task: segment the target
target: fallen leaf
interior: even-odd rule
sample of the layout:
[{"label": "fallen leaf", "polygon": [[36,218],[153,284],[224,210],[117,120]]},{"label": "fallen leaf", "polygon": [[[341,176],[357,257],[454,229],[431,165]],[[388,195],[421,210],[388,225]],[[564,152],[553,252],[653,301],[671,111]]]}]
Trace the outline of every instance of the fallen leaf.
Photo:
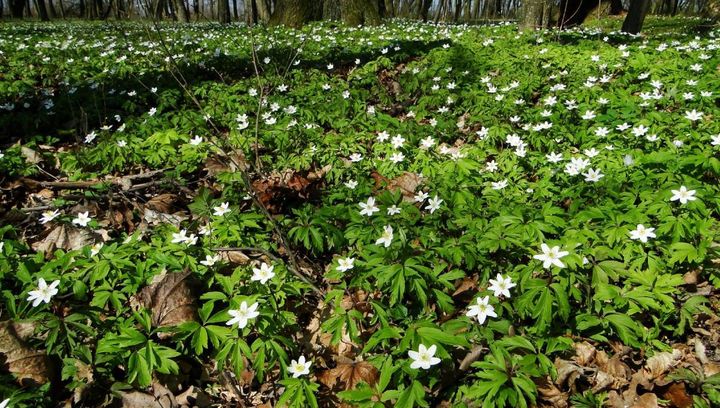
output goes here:
[{"label": "fallen leaf", "polygon": [[25,384],[29,381],[30,383],[41,384],[48,382],[53,372],[53,366],[51,361],[44,351],[35,350],[31,348],[22,340],[18,332],[23,330],[23,326],[19,327],[10,321],[0,322],[0,353],[2,364],[6,370],[15,375],[20,384]]},{"label": "fallen leaf", "polygon": [[51,256],[56,249],[62,249],[67,251],[80,249],[86,246],[89,246],[101,241],[98,236],[89,230],[76,228],[68,224],[59,224],[49,231],[42,240],[36,242],[31,245],[34,250],[40,252],[44,252],[47,256]]},{"label": "fallen leaf", "polygon": [[693,406],[693,400],[691,396],[687,394],[686,388],[684,382],[674,382],[669,386],[667,391],[663,394],[663,398],[672,402],[673,406],[680,408],[689,408]]},{"label": "fallen leaf", "polygon": [[174,326],[186,322],[196,320],[196,312],[197,308],[195,291],[189,278],[191,272],[184,272],[180,273],[167,273],[160,281],[143,288],[139,294],[131,299],[131,304],[138,306],[142,306],[151,310],[153,325],[157,327]]},{"label": "fallen leaf", "polygon": [[674,350],[671,352],[661,352],[657,353],[648,359],[645,365],[645,372],[651,381],[652,380],[661,377],[677,364],[682,356],[682,353],[678,350]]},{"label": "fallen leaf", "polygon": [[222,261],[234,264],[241,265],[245,265],[250,262],[250,258],[241,251],[232,250],[234,251],[222,251],[218,252],[219,255]]},{"label": "fallen leaf", "polygon": [[22,145],[21,149],[21,153],[25,159],[27,163],[32,164],[36,164],[42,162],[43,160],[42,156],[36,151],[28,147]]},{"label": "fallen leaf", "polygon": [[657,397],[654,393],[646,393],[636,399],[634,403],[629,408],[659,408]]},{"label": "fallen leaf", "polygon": [[353,361],[339,356],[340,361],[335,368],[322,371],[318,376],[318,379],[329,388],[332,389],[341,383],[344,390],[354,389],[358,383],[363,382],[372,386],[378,381],[379,374],[378,370],[370,363],[363,361]]},{"label": "fallen leaf", "polygon": [[584,342],[573,343],[573,347],[575,350],[575,358],[574,358],[578,365],[583,366],[587,366],[595,359],[596,351],[595,347],[589,343],[584,341]]},{"label": "fallen leaf", "polygon": [[387,189],[394,192],[396,191],[400,191],[405,201],[414,201],[415,190],[422,184],[423,178],[416,173],[408,172],[404,172],[399,176],[388,181]]},{"label": "fallen leaf", "polygon": [[158,212],[163,213],[171,213],[175,202],[176,202],[178,198],[177,194],[165,193],[153,197],[145,203],[145,207]]},{"label": "fallen leaf", "polygon": [[543,405],[544,407],[561,408],[568,408],[568,394],[563,392],[551,381],[549,377],[539,380],[536,385],[540,399],[548,404]]}]

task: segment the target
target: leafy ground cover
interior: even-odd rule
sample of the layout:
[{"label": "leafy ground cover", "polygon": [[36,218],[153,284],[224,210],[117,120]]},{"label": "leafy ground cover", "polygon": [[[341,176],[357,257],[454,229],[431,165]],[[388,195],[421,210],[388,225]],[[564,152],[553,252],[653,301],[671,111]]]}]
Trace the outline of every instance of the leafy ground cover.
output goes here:
[{"label": "leafy ground cover", "polygon": [[644,38],[613,32],[614,21],[599,21],[583,31],[520,33],[509,23],[480,27],[394,22],[370,29],[316,24],[301,30],[212,25],[13,24],[0,26],[0,132],[8,136],[1,152],[0,347],[3,367],[0,395],[11,406],[146,406],[570,407],[711,407],[720,404],[717,247],[720,163],[718,31],[697,19],[655,20]]}]

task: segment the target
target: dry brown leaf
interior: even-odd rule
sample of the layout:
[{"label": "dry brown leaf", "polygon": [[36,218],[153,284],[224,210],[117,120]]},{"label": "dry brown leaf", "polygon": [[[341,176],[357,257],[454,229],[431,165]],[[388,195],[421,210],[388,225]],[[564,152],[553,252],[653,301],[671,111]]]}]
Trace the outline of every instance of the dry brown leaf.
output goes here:
[{"label": "dry brown leaf", "polygon": [[235,172],[239,170],[245,170],[249,168],[248,164],[243,153],[240,151],[233,151],[228,154],[222,153],[207,159],[205,163],[205,167],[209,174],[213,176],[223,172]]},{"label": "dry brown leaf", "polygon": [[250,262],[250,258],[241,251],[221,251],[217,254],[219,254],[221,260],[230,263],[240,265],[245,265]]},{"label": "dry brown leaf", "polygon": [[47,233],[43,239],[32,244],[32,248],[36,251],[43,252],[49,257],[57,249],[62,249],[67,251],[79,249],[96,243],[101,241],[97,235],[87,229],[79,229],[67,224],[59,224]]},{"label": "dry brown leaf", "polygon": [[557,373],[555,384],[559,386],[562,386],[566,384],[569,389],[574,390],[576,380],[583,375],[583,369],[576,364],[570,361],[557,358],[554,363]]},{"label": "dry brown leaf", "polygon": [[307,179],[311,181],[313,181],[322,178],[326,174],[332,169],[332,165],[329,164],[316,171],[312,171],[307,174]]},{"label": "dry brown leaf", "polygon": [[145,205],[146,207],[152,210],[163,213],[171,213],[175,202],[177,201],[178,197],[177,195],[170,193],[165,193],[152,197]]},{"label": "dry brown leaf", "polygon": [[414,202],[414,197],[416,189],[422,184],[422,177],[415,173],[405,172],[397,177],[388,181],[387,189],[394,192],[399,190],[403,196],[403,200]]},{"label": "dry brown leaf", "polygon": [[674,407],[681,408],[689,408],[693,406],[693,400],[691,396],[687,394],[686,388],[684,383],[680,382],[675,382],[670,385],[667,390],[663,395],[663,399],[670,400]]},{"label": "dry brown leaf", "polygon": [[574,358],[578,365],[582,366],[586,366],[590,364],[595,358],[596,350],[594,346],[587,342],[580,342],[572,344],[575,351],[575,358]]},{"label": "dry brown leaf", "polygon": [[120,393],[122,404],[121,408],[176,408],[177,406],[173,402],[169,395],[164,395],[157,398],[155,396],[142,392],[134,391],[129,393],[121,392]]},{"label": "dry brown leaf", "polygon": [[371,386],[377,382],[379,375],[378,370],[370,363],[363,361],[354,361],[340,357],[340,361],[335,368],[322,371],[318,376],[318,379],[329,388],[332,389],[341,383],[344,390],[354,389],[358,383],[363,382]]},{"label": "dry brown leaf", "polygon": [[635,400],[629,408],[659,408],[657,397],[654,393],[646,393],[641,396]]},{"label": "dry brown leaf", "polygon": [[139,294],[131,300],[131,304],[142,306],[151,310],[153,325],[157,327],[174,326],[186,322],[196,320],[196,296],[195,291],[189,278],[190,272],[183,272],[181,273],[167,273],[160,281],[143,288]]},{"label": "dry brown leaf", "polygon": [[43,384],[48,382],[53,372],[52,362],[44,352],[30,348],[21,338],[18,331],[23,332],[23,326],[19,327],[9,321],[0,322],[0,361],[3,361],[3,365],[6,370],[15,375],[21,384],[28,383]]},{"label": "dry brown leaf", "polygon": [[656,379],[662,376],[677,364],[682,356],[682,353],[678,350],[674,350],[671,352],[661,352],[657,353],[648,359],[645,365],[645,372],[650,380]]},{"label": "dry brown leaf", "polygon": [[43,161],[42,155],[40,154],[36,151],[28,147],[22,145],[21,149],[21,153],[25,159],[27,163],[31,164],[35,164],[39,163]]},{"label": "dry brown leaf", "polygon": [[456,289],[452,295],[454,297],[467,291],[473,289],[477,289],[477,280],[469,277],[464,277],[457,286]]},{"label": "dry brown leaf", "polygon": [[553,383],[549,377],[546,378],[542,379],[537,383],[537,388],[540,400],[546,402],[543,406],[557,408],[568,408],[568,394],[563,392],[557,387]]}]

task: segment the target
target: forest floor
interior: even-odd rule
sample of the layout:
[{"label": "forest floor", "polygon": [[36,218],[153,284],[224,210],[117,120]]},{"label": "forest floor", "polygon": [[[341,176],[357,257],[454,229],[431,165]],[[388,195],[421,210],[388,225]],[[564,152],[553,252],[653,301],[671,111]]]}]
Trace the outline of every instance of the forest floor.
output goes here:
[{"label": "forest floor", "polygon": [[378,27],[352,28],[319,22],[299,30],[238,25],[62,22],[0,24],[0,317],[0,398],[13,407],[357,406],[362,407],[720,407],[720,255],[717,242],[720,207],[720,29],[701,19],[650,17],[642,37],[618,33],[619,19],[598,19],[583,29],[518,33],[514,24],[438,25],[397,20]]}]

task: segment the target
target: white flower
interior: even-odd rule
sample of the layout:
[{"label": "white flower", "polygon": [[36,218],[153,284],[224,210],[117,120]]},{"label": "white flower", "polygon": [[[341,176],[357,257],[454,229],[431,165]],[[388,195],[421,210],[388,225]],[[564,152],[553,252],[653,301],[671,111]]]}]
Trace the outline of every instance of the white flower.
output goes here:
[{"label": "white flower", "polygon": [[87,210],[86,212],[80,213],[77,216],[77,217],[72,220],[72,223],[83,227],[86,227],[91,220],[92,219],[88,216],[89,212]]},{"label": "white flower", "polygon": [[9,397],[8,399],[6,399],[1,402],[0,403],[0,408],[7,408],[10,401]]},{"label": "white flower", "polygon": [[189,142],[191,145],[196,146],[203,142],[203,138],[200,136],[196,136],[192,138],[191,138]]},{"label": "white flower", "polygon": [[444,200],[440,199],[436,194],[433,198],[428,201],[428,205],[424,208],[430,211],[431,214],[435,212],[436,210],[440,208],[440,206]]},{"label": "white flower", "polygon": [[86,144],[87,143],[91,143],[96,137],[97,136],[95,132],[93,130],[92,132],[86,135],[84,140]]},{"label": "white flower", "polygon": [[402,162],[405,158],[404,154],[401,152],[396,152],[390,156],[389,160],[395,164]]},{"label": "white flower", "polygon": [[685,118],[691,121],[696,121],[702,119],[703,113],[699,112],[694,109],[691,111],[686,111],[685,114]]},{"label": "white flower", "polygon": [[516,285],[509,276],[507,278],[503,278],[502,274],[497,274],[496,279],[490,279],[489,281],[491,285],[487,288],[493,291],[496,298],[502,295],[509,299],[510,295],[509,289],[516,286]]},{"label": "white flower", "polygon": [[563,158],[562,154],[553,152],[550,152],[552,153],[546,155],[547,160],[551,163],[556,163],[562,160],[563,160]]},{"label": "white flower", "polygon": [[118,140],[116,143],[117,146],[122,148],[127,146],[127,142],[124,140]]},{"label": "white flower", "polygon": [[493,306],[489,304],[489,295],[482,298],[478,297],[475,304],[471,305],[465,316],[472,317],[478,316],[477,317],[479,324],[483,324],[488,317],[497,317]]},{"label": "white flower", "polygon": [[638,224],[635,230],[629,232],[631,239],[635,240],[639,240],[644,243],[648,242],[648,238],[655,238],[656,236],[654,232],[655,228],[645,228],[643,224]]},{"label": "white flower", "polygon": [[350,189],[354,189],[357,187],[358,183],[358,182],[354,180],[350,180],[343,184]]},{"label": "white flower", "polygon": [[507,187],[508,183],[507,179],[496,182],[491,182],[492,189],[496,190],[500,190],[506,187]]},{"label": "white flower", "polygon": [[391,215],[390,216],[398,214],[401,212],[401,207],[400,209],[397,205],[393,205],[387,208],[387,215]]},{"label": "white flower", "polygon": [[171,243],[183,243],[187,242],[188,237],[186,235],[187,231],[184,229],[177,233],[172,233],[172,238]]},{"label": "white flower", "polygon": [[437,349],[437,345],[431,345],[429,348],[422,344],[420,344],[417,352],[412,350],[408,351],[408,355],[413,361],[410,366],[410,368],[415,369],[420,368],[425,369],[429,369],[433,365],[435,365],[441,362],[441,359],[434,357]]},{"label": "white flower", "polygon": [[550,247],[546,243],[542,243],[541,246],[542,254],[537,254],[532,257],[534,258],[543,261],[543,267],[547,269],[554,265],[563,269],[566,266],[559,260],[570,253],[566,251],[560,251],[560,246]]},{"label": "white flower", "polygon": [[217,216],[223,216],[231,211],[229,208],[229,202],[225,202],[218,206],[214,207],[214,215]]},{"label": "white flower", "polygon": [[363,215],[372,216],[376,211],[377,213],[380,209],[375,205],[375,198],[373,197],[369,197],[366,203],[361,202],[359,205],[361,208],[360,214]]},{"label": "white flower", "polygon": [[380,238],[377,239],[376,244],[377,245],[383,244],[386,248],[389,247],[394,237],[393,230],[392,226],[388,225],[385,225],[383,233]]},{"label": "white flower", "polygon": [[351,162],[358,162],[362,160],[362,154],[358,153],[354,153],[350,155],[349,158]]},{"label": "white flower", "polygon": [[689,201],[693,201],[697,199],[695,196],[696,190],[688,190],[685,186],[681,186],[679,190],[670,190],[673,194],[670,200],[673,201],[677,201],[679,200],[681,204],[685,204]]},{"label": "white flower", "polygon": [[97,243],[91,247],[91,256],[94,256],[98,254],[104,245],[103,243]]},{"label": "white flower", "polygon": [[42,217],[40,219],[41,224],[45,224],[53,220],[60,214],[58,210],[53,210],[55,211],[46,211],[42,213]]},{"label": "white flower", "polygon": [[582,175],[585,176],[585,181],[592,182],[596,182],[600,180],[604,176],[599,169],[590,169]]},{"label": "white flower", "polygon": [[587,120],[595,119],[596,115],[593,111],[589,110],[588,110],[582,115],[582,119]]},{"label": "white flower", "polygon": [[225,323],[226,325],[231,326],[238,324],[238,328],[242,329],[246,327],[248,323],[248,320],[256,318],[260,314],[257,310],[259,304],[256,302],[249,306],[247,305],[246,301],[242,301],[239,309],[234,309],[228,310],[228,314],[229,314],[233,317]]},{"label": "white flower", "polygon": [[151,116],[154,116],[157,111],[158,110],[154,107],[150,109],[148,113],[150,117]]},{"label": "white flower", "polygon": [[212,266],[221,259],[219,255],[206,255],[206,259],[205,260],[200,262],[201,264],[209,267]]},{"label": "white flower", "polygon": [[210,235],[213,231],[213,228],[209,225],[202,225],[199,230],[199,234],[206,236]]},{"label": "white flower", "polygon": [[414,198],[415,202],[423,203],[429,196],[428,192],[420,191],[419,192],[415,194]]},{"label": "white flower", "polygon": [[252,281],[258,281],[264,285],[268,280],[272,279],[275,275],[274,271],[273,273],[274,266],[266,264],[264,261],[259,268],[253,268],[253,275],[251,278]]},{"label": "white flower", "polygon": [[38,282],[38,290],[29,291],[27,301],[33,301],[32,306],[36,307],[42,303],[49,303],[52,297],[58,293],[57,287],[60,283],[59,279],[54,281],[48,286],[46,282],[43,278],[40,278]]},{"label": "white flower", "polygon": [[400,135],[395,135],[391,140],[391,145],[396,149],[401,148],[405,141],[405,138]]},{"label": "white flower", "polygon": [[309,369],[312,363],[311,361],[306,361],[305,357],[301,355],[297,360],[292,360],[290,364],[287,369],[289,373],[293,375],[293,378],[297,378],[303,375],[309,374]]},{"label": "white flower", "polygon": [[338,259],[338,265],[336,268],[337,271],[344,272],[353,269],[355,259],[350,257],[346,257],[348,258],[342,258]]}]

